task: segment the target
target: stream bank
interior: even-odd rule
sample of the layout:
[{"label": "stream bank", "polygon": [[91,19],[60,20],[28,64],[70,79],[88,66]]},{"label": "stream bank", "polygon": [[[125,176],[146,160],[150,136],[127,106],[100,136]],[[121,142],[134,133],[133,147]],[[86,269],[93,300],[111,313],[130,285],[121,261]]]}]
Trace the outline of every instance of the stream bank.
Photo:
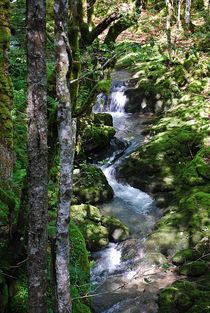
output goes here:
[{"label": "stream bank", "polygon": [[208,272],[209,266],[210,240],[210,194],[210,128],[209,124],[210,110],[208,94],[209,90],[209,70],[204,56],[201,70],[198,55],[191,54],[181,62],[173,62],[167,66],[167,56],[159,53],[156,47],[150,47],[150,52],[143,47],[140,52],[129,55],[130,61],[126,56],[117,62],[122,67],[127,61],[131,62],[127,67],[135,69],[135,77],[139,77],[138,84],[139,88],[156,94],[156,103],[162,105],[162,112],[159,112],[159,119],[149,125],[144,131],[150,138],[149,142],[135,151],[118,167],[117,177],[120,182],[125,182],[150,194],[156,199],[156,203],[161,209],[163,216],[158,222],[152,232],[145,241],[145,246],[155,252],[164,254],[176,267],[177,278],[182,280],[174,283],[169,287],[161,291],[158,300],[158,313],[182,313],[209,312],[209,301],[206,296],[210,289]]}]

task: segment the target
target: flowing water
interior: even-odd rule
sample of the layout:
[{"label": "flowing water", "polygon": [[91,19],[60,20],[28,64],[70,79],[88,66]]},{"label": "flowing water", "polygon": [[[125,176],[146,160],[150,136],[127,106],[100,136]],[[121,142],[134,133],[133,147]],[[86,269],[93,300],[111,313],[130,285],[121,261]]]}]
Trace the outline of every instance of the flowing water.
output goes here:
[{"label": "flowing water", "polygon": [[127,143],[127,148],[118,148],[106,161],[101,167],[106,177],[114,192],[114,198],[109,202],[102,205],[101,209],[104,214],[112,215],[118,218],[128,226],[131,234],[130,238],[120,243],[110,243],[108,247],[93,254],[95,262],[91,275],[91,280],[93,287],[93,308],[95,313],[153,313],[157,312],[157,292],[160,287],[163,287],[173,280],[173,273],[166,276],[157,264],[157,259],[155,263],[148,251],[144,250],[144,241],[146,236],[153,228],[158,216],[158,210],[156,209],[154,200],[147,194],[127,184],[122,184],[118,182],[115,175],[117,168],[130,154],[144,143],[144,138],[141,133],[143,129],[143,123],[146,117],[140,114],[129,114],[124,112],[124,107],[128,100],[124,94],[126,87],[125,81],[114,81],[109,98],[106,101],[106,105],[102,107],[103,99],[100,95],[98,103],[94,106],[94,113],[105,111],[110,113],[113,118],[113,125],[116,130],[116,137],[120,140]]}]

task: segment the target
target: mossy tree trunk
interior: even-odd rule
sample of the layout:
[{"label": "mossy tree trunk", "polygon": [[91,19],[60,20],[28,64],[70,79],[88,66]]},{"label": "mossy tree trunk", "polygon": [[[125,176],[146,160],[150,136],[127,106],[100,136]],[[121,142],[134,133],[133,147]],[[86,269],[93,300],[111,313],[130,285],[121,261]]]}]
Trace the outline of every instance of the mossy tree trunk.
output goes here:
[{"label": "mossy tree trunk", "polygon": [[[78,95],[79,87],[79,77],[81,69],[80,50],[80,35],[81,37],[80,30],[82,21],[78,19],[79,14],[78,10],[78,6],[76,1],[71,1],[71,8],[70,6],[71,14],[71,19],[69,31],[69,40],[72,51],[72,56],[73,60],[72,65],[71,77],[73,81],[70,86],[71,102],[72,102],[73,110],[75,108]],[[81,9],[79,5],[80,11]]]},{"label": "mossy tree trunk", "polygon": [[89,27],[90,31],[93,23],[94,10],[94,6],[96,2],[96,0],[87,0],[87,20]]},{"label": "mossy tree trunk", "polygon": [[27,50],[28,72],[28,106],[27,110],[28,116],[28,186],[29,208],[29,225],[28,248],[28,267],[29,289],[29,313],[47,313],[47,256],[48,236],[47,232],[48,216],[48,208],[47,204],[48,200],[48,157],[47,134],[47,90],[46,67],[45,55],[46,35],[46,7],[45,0],[28,0],[27,5]]},{"label": "mossy tree trunk", "polygon": [[12,122],[11,111],[13,99],[13,90],[10,76],[9,71],[8,53],[10,41],[10,23],[9,25],[10,17],[10,0],[0,0],[0,181],[9,178],[11,175],[13,164],[13,155],[12,151],[13,137],[13,127]]},{"label": "mossy tree trunk", "polygon": [[71,51],[68,40],[68,30],[67,26],[68,12],[68,0],[55,0],[55,5],[54,9],[55,13],[55,40],[56,62],[56,98],[58,102],[57,119],[58,117],[58,132],[60,151],[60,189],[58,211],[57,215],[56,248],[55,270],[56,272],[56,291],[57,313],[68,313],[72,312],[70,291],[69,262],[69,233],[70,211],[70,205],[72,185],[72,176],[74,152],[74,139],[75,127],[73,126],[71,113],[72,109],[70,97],[69,86],[70,69],[72,64],[72,60]]}]

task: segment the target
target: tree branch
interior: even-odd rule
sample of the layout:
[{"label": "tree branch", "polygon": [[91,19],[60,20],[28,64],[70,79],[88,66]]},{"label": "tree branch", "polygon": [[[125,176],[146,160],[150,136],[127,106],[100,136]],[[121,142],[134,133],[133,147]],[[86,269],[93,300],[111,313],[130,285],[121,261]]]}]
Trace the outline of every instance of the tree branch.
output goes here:
[{"label": "tree branch", "polygon": [[115,12],[106,17],[101,23],[100,23],[91,31],[89,36],[89,40],[88,44],[90,44],[108,27],[109,27],[110,24],[120,18],[122,16],[119,13]]}]

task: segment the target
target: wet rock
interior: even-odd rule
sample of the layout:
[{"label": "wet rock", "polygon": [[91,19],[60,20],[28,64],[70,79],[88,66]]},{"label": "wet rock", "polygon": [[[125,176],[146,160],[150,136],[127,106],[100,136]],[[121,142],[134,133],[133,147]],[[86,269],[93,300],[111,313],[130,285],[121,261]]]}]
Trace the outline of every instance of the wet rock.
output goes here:
[{"label": "wet rock", "polygon": [[121,258],[122,262],[125,262],[129,260],[133,260],[140,257],[141,259],[141,255],[140,251],[141,251],[143,247],[141,242],[139,239],[135,238],[131,238],[121,243],[120,244],[120,248],[122,252],[121,253]]},{"label": "wet rock", "polygon": [[125,105],[125,112],[130,113],[135,113],[139,112],[146,113],[154,112],[155,110],[154,104],[155,102],[155,96],[151,94],[149,95],[144,92],[146,91],[140,88],[129,88],[125,90],[124,94],[126,95],[127,99],[127,101]]},{"label": "wet rock", "polygon": [[95,113],[97,114],[93,114],[93,116],[94,124],[98,126],[104,126],[102,125],[109,126],[113,126],[113,119],[111,115],[112,114],[106,113]]},{"label": "wet rock", "polygon": [[103,216],[101,220],[101,223],[108,228],[110,237],[110,240],[113,242],[118,242],[124,240],[128,238],[129,232],[128,227],[116,218],[109,216]]},{"label": "wet rock", "polygon": [[167,258],[162,254],[157,252],[150,252],[145,254],[145,259],[147,260],[147,264],[159,266],[163,266],[164,268],[168,262]]},{"label": "wet rock", "polygon": [[111,139],[109,146],[105,147],[107,148],[102,149],[96,153],[92,153],[92,157],[94,160],[99,162],[102,161],[106,162],[107,158],[108,159],[112,156],[118,158],[123,152],[127,147],[127,142],[119,140],[119,139],[115,137]]}]

